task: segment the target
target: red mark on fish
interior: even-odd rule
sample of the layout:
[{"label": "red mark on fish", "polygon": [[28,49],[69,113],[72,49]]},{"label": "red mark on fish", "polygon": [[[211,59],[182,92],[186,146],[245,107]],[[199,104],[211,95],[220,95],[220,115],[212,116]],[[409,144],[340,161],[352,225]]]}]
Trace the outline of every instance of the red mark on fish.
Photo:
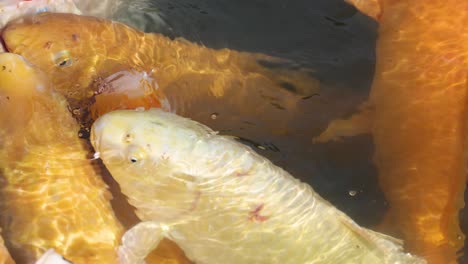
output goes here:
[{"label": "red mark on fish", "polygon": [[249,174],[246,172],[239,172],[239,171],[235,173],[235,176],[239,177],[246,176]]},{"label": "red mark on fish", "polygon": [[269,217],[267,216],[260,215],[260,211],[264,208],[264,204],[261,204],[257,206],[253,211],[249,212],[249,219],[250,221],[263,222],[269,219]]},{"label": "red mark on fish", "polygon": [[52,42],[49,41],[45,43],[44,46],[45,49],[50,49],[52,45]]}]

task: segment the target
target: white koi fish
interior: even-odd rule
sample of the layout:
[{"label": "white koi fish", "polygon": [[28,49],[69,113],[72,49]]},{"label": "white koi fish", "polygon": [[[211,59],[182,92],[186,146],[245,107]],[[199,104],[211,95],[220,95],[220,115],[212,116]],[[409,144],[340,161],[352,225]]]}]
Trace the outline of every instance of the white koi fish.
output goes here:
[{"label": "white koi fish", "polygon": [[366,263],[370,264],[385,263],[427,263],[423,259],[403,252],[401,242],[391,237],[361,227],[321,197],[308,185],[301,182],[248,147],[236,141],[231,137],[217,135],[213,130],[199,123],[161,110],[153,109],[147,111],[121,110],[108,113],[98,119],[92,127],[92,143],[97,153],[120,185],[123,193],[128,196],[129,202],[137,208],[137,215],[142,221],[127,232],[123,237],[119,252],[120,263],[143,264],[145,256],[164,238],[169,238],[181,247],[189,259],[197,263],[283,263],[335,263]]}]

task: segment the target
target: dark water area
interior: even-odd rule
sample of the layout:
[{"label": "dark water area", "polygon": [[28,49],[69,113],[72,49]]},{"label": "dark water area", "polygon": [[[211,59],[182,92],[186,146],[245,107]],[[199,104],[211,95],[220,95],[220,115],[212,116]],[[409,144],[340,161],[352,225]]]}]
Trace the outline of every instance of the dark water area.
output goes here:
[{"label": "dark water area", "polygon": [[[254,109],[249,113],[244,109],[249,103],[238,103],[243,100],[258,103],[254,98],[236,98],[235,93],[228,99],[231,103],[206,96],[202,99],[188,98],[191,102],[177,113],[190,117],[226,134],[238,136],[262,154],[297,177],[313,186],[315,190],[362,225],[371,226],[379,223],[387,207],[385,199],[378,186],[376,171],[372,161],[373,145],[370,135],[349,138],[342,141],[323,144],[313,144],[311,139],[325,129],[329,121],[351,115],[367,98],[372,81],[375,59],[374,51],[378,24],[341,0],[297,0],[291,1],[241,0],[203,1],[181,0],[158,0],[145,3],[140,2],[128,2],[123,5],[116,19],[149,32],[158,32],[173,38],[180,37],[213,49],[227,48],[240,51],[262,53],[289,60],[287,64],[280,66],[289,69],[310,69],[311,75],[320,82],[320,91],[305,97],[297,104],[293,115],[279,115],[271,117],[256,115]],[[287,123],[288,131],[275,131],[264,123]],[[279,108],[287,112],[288,108],[269,97],[271,112]]]}]

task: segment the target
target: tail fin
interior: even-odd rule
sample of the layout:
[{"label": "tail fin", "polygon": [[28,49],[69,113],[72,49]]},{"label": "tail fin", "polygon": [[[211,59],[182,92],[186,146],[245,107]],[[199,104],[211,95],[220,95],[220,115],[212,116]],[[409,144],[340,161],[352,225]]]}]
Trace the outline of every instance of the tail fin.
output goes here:
[{"label": "tail fin", "polygon": [[349,218],[345,215],[343,213],[340,217],[341,222],[345,226],[353,233],[357,236],[362,239],[363,243],[370,249],[375,249],[375,255],[379,255],[383,256],[384,264],[392,264],[396,263],[403,264],[424,264],[428,263],[424,259],[419,257],[403,251],[403,241],[399,239],[380,233],[367,229],[361,227],[354,222]]}]

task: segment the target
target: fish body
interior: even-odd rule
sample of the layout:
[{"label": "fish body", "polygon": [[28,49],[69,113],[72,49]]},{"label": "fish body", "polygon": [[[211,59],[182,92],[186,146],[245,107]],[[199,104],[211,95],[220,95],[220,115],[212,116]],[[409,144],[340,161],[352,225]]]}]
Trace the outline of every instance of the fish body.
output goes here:
[{"label": "fish body", "polygon": [[[9,25],[3,32],[2,36],[8,51],[22,55],[38,68],[48,73],[56,90],[68,98],[72,108],[79,108],[84,98],[98,101],[99,96],[115,97],[111,100],[100,100],[106,103],[93,105],[93,119],[107,111],[118,109],[132,100],[140,100],[139,104],[146,104],[146,107],[161,107],[164,96],[173,91],[175,95],[182,93],[196,94],[200,90],[209,92],[217,98],[221,98],[229,91],[245,90],[254,91],[258,86],[266,87],[270,90],[276,89],[291,93],[288,89],[300,95],[296,99],[300,102],[301,96],[314,94],[318,89],[318,81],[312,78],[309,72],[279,69],[285,61],[261,54],[234,51],[227,49],[215,50],[180,39],[173,40],[160,34],[144,33],[120,23],[91,17],[51,13],[37,15]],[[119,72],[134,76],[147,76],[132,82],[112,81],[114,75]],[[142,102],[141,97],[128,95],[145,89],[143,101],[158,98],[161,103],[149,102]],[[149,79],[155,80],[148,86],[148,81],[143,81],[144,85],[137,81]],[[100,85],[96,85],[96,80],[108,80]],[[171,110],[183,108],[176,104]],[[270,63],[278,69],[266,67]],[[107,91],[105,95],[100,94],[101,90]]]},{"label": "fish body", "polygon": [[377,62],[369,100],[365,110],[348,120],[333,121],[329,127],[317,140],[326,141],[344,135],[353,135],[368,130],[372,133],[375,145],[375,160],[379,173],[380,185],[390,205],[389,211],[381,228],[404,239],[410,251],[426,257],[430,263],[456,263],[457,251],[463,246],[464,236],[459,227],[459,210],[464,206],[463,195],[466,183],[467,110],[468,90],[468,33],[466,29],[468,22],[468,0],[433,0],[429,1],[413,0],[402,1],[392,0],[375,1],[353,1],[371,16],[374,4],[379,1],[382,12],[378,17],[379,33],[376,52]]},{"label": "fish body", "polygon": [[396,239],[362,228],[322,198],[308,185],[301,182],[248,147],[229,137],[221,136],[202,124],[158,109],[145,111],[122,110],[109,113],[99,118],[93,125],[91,139],[93,145],[106,166],[121,187],[123,193],[128,196],[129,202],[137,208],[137,215],[143,221],[125,233],[119,253],[121,263],[141,263],[144,256],[157,245],[163,236],[172,240],[183,249],[188,258],[197,263],[398,263],[426,263],[422,259],[402,252],[402,248]]},{"label": "fish body", "polygon": [[76,264],[105,263],[117,263],[115,250],[123,230],[110,205],[111,195],[106,184],[102,181],[97,163],[91,161],[88,155],[90,149],[89,144],[77,137],[78,125],[68,111],[66,100],[60,95],[52,91],[45,76],[38,71],[21,57],[10,53],[1,53],[0,58],[0,162],[1,173],[0,194],[0,222],[5,240],[14,258],[20,263],[29,263],[40,258],[47,249],[53,249],[62,256]]}]

